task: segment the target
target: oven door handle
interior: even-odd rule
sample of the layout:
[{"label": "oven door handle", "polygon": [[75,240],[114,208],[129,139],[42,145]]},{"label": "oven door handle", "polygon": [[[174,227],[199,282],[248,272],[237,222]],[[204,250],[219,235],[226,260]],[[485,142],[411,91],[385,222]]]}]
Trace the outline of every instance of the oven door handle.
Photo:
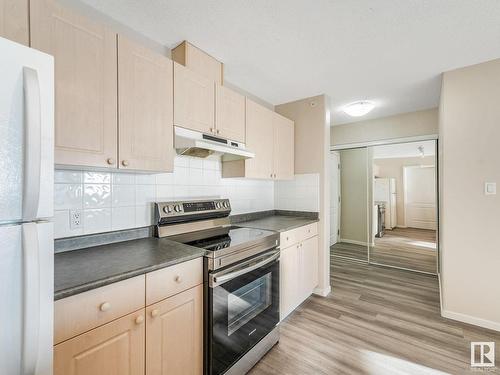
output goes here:
[{"label": "oven door handle", "polygon": [[224,271],[210,275],[209,280],[209,285],[212,289],[226,282],[264,266],[278,259],[280,255],[279,251],[274,252],[263,260],[259,262],[235,271],[234,272],[224,273]]}]

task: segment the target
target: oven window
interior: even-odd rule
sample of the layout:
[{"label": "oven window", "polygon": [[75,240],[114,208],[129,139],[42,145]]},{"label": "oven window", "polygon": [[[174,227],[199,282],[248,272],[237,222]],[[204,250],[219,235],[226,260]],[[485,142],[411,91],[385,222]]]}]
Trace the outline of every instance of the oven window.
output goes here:
[{"label": "oven window", "polygon": [[262,276],[232,292],[227,295],[228,317],[228,335],[230,336],[249,321],[258,315],[272,304],[272,274],[270,272]]}]

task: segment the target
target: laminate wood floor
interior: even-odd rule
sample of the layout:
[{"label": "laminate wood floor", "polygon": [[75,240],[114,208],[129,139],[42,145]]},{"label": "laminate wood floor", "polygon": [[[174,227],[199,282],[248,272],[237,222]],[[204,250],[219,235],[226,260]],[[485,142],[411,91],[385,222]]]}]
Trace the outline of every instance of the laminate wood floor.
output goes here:
[{"label": "laminate wood floor", "polygon": [[436,230],[430,230],[411,228],[395,228],[392,230],[387,230],[382,238],[375,238],[375,246],[370,249],[370,262],[399,267],[430,273],[437,273],[437,263]]},{"label": "laminate wood floor", "polygon": [[500,357],[500,333],[446,319],[440,316],[438,282],[435,276],[347,261],[332,257],[331,285],[334,291],[327,297],[311,296],[281,324],[281,341],[250,371],[251,375],[272,374],[448,374],[482,373],[487,371],[472,371],[470,367],[470,341],[496,341],[497,362]]},{"label": "laminate wood floor", "polygon": [[338,242],[330,247],[331,253],[336,256],[353,259],[366,262],[368,261],[368,246],[364,246],[362,245],[343,242]]}]

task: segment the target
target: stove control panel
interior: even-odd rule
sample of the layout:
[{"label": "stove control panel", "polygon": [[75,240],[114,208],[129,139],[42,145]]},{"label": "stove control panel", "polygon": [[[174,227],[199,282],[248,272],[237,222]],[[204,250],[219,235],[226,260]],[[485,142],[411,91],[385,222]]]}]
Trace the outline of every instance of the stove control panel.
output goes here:
[{"label": "stove control panel", "polygon": [[175,222],[182,221],[183,217],[188,217],[192,220],[196,220],[197,217],[201,218],[228,216],[231,210],[229,199],[201,199],[199,200],[178,201],[164,202],[159,202],[155,203],[157,223],[160,224],[166,224],[170,222]]}]

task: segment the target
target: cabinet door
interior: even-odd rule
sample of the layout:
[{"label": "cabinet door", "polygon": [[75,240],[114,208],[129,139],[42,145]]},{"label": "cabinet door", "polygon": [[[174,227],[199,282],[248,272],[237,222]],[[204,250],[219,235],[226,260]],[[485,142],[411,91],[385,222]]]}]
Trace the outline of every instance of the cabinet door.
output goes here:
[{"label": "cabinet door", "polygon": [[274,112],[267,108],[252,101],[247,98],[246,101],[246,147],[256,154],[254,158],[245,160],[245,177],[254,178],[273,178],[273,151],[274,143],[273,120]]},{"label": "cabinet door", "polygon": [[69,340],[54,346],[54,375],[120,375],[124,374],[135,375],[144,375],[144,356],[145,337],[144,310],[140,310]]},{"label": "cabinet door", "polygon": [[27,46],[29,45],[29,22],[28,18],[29,10],[29,0],[0,0],[0,37],[3,37]]},{"label": "cabinet door", "polygon": [[171,60],[132,42],[119,34],[118,39],[118,83],[119,93],[118,97],[119,119],[119,168],[128,168],[136,170],[173,172],[174,151],[173,146],[173,69]]},{"label": "cabinet door", "polygon": [[301,268],[299,274],[301,295],[300,302],[309,297],[318,283],[318,237],[316,236],[301,242],[299,249],[300,251],[299,262]]},{"label": "cabinet door", "polygon": [[294,122],[274,112],[273,122],[274,130],[274,171],[276,179],[294,179]]},{"label": "cabinet door", "polygon": [[217,135],[229,139],[241,142],[245,142],[245,97],[226,87],[218,85],[216,88],[216,121],[215,123]]},{"label": "cabinet door", "polygon": [[199,74],[192,71],[181,65],[174,63],[174,125],[206,133],[214,133],[215,115],[215,82]]},{"label": "cabinet door", "polygon": [[199,285],[148,307],[146,311],[147,320],[146,325],[146,375],[184,374],[189,375],[198,375],[203,373],[203,285]]},{"label": "cabinet door", "polygon": [[55,163],[68,165],[106,167],[116,167],[117,151],[117,69],[116,34],[107,28],[65,8],[53,0],[30,0],[31,46],[55,57]]},{"label": "cabinet door", "polygon": [[281,250],[280,257],[280,319],[282,320],[292,312],[299,303],[299,250],[298,243],[287,248]]}]

